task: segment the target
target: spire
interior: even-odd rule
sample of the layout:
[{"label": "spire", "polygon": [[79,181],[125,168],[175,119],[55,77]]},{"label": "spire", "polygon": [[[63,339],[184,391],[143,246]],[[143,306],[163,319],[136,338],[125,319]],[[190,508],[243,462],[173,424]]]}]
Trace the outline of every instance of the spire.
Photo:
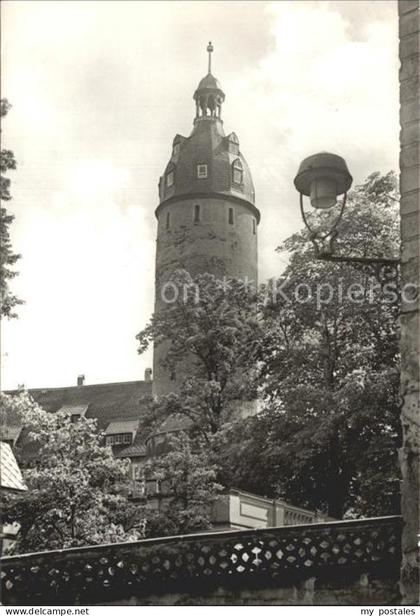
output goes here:
[{"label": "spire", "polygon": [[196,121],[204,117],[211,118],[216,118],[220,120],[221,116],[221,106],[224,100],[225,96],[217,79],[211,74],[212,55],[214,48],[210,40],[207,47],[208,57],[208,73],[200,82],[193,98],[196,102]]},{"label": "spire", "polygon": [[214,50],[214,48],[211,41],[210,41],[207,47],[208,57],[208,74],[211,74],[211,55]]}]

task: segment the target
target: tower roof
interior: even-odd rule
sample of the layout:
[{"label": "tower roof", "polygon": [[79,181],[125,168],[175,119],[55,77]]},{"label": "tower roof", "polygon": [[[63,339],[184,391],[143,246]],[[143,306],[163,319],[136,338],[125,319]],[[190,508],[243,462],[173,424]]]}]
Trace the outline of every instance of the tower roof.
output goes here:
[{"label": "tower roof", "polygon": [[205,89],[217,89],[221,90],[221,87],[217,79],[210,73],[209,73],[202,79],[201,80],[198,86],[197,91]]},{"label": "tower roof", "polygon": [[[213,46],[210,42],[207,50],[209,54],[208,73],[200,82],[194,94],[196,105],[196,113],[193,130],[188,138],[177,134],[174,140],[172,154],[159,183],[160,203],[179,196],[210,195],[232,196],[245,201],[255,207],[255,192],[249,167],[239,148],[239,141],[235,133],[225,136],[221,114],[221,107],[225,96],[216,77],[211,72],[211,55],[213,51]],[[260,215],[256,210],[257,219]]]},{"label": "tower roof", "polygon": [[193,97],[196,102],[196,122],[202,117],[213,116],[220,118],[221,114],[221,106],[225,98],[225,95],[216,77],[212,74],[211,55],[215,49],[210,41],[207,47],[208,57],[208,72],[206,76],[201,79]]},{"label": "tower roof", "polygon": [[[255,193],[251,174],[247,163],[239,148],[238,139],[234,133],[225,136],[221,121],[209,117],[196,124],[189,138],[184,138],[179,145],[179,149],[174,148],[160,183],[160,201],[162,202],[173,197],[203,194],[217,194],[227,196],[233,196],[254,204],[255,200]],[[235,164],[242,170],[242,182],[234,183],[233,168]],[[207,177],[203,178],[198,176],[198,165],[205,165]],[[173,183],[167,181],[169,174],[173,174]]]}]

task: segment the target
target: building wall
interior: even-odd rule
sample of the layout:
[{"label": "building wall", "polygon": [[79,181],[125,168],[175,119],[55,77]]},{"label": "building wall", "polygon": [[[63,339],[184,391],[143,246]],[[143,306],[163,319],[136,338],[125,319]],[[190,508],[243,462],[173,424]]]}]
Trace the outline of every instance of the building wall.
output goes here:
[{"label": "building wall", "polygon": [[[257,227],[255,215],[244,203],[226,198],[206,197],[204,198],[192,198],[164,204],[159,208],[156,261],[156,278],[158,283],[165,279],[175,268],[184,267],[193,275],[205,272],[212,273],[220,277],[229,276],[242,278],[247,277],[257,283]],[[199,223],[194,222],[194,205],[200,205],[201,218]],[[229,208],[233,208],[234,224],[228,224]],[[166,214],[170,213],[170,229],[166,228]],[[253,228],[253,220],[255,224],[255,234]]]},{"label": "building wall", "polygon": [[402,511],[404,522],[402,541],[401,589],[403,596],[403,604],[416,604],[419,596],[419,570],[417,536],[419,529],[419,494],[420,478],[419,473],[420,433],[419,422],[420,412],[419,403],[420,393],[419,389],[420,373],[419,359],[420,351],[419,298],[420,272],[420,169],[419,162],[420,140],[420,106],[419,93],[420,71],[419,57],[420,47],[420,19],[419,0],[405,0],[399,2],[400,70],[400,169],[402,262],[401,267],[401,282],[404,293],[401,309],[401,415],[403,442],[400,452],[400,460],[402,476]]},{"label": "building wall", "polygon": [[232,528],[239,529],[265,528],[325,522],[333,519],[323,514],[287,504],[283,501],[278,499],[273,500],[250,493],[237,490],[230,490],[230,492],[219,497],[214,506],[212,518],[213,527],[220,530]]}]

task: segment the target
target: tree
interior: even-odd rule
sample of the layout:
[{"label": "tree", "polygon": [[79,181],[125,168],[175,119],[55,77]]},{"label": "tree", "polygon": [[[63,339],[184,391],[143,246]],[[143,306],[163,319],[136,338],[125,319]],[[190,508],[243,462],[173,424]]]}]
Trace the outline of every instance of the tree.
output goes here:
[{"label": "tree", "polygon": [[[332,516],[394,513],[399,510],[397,448],[399,440],[398,403],[399,379],[398,332],[399,287],[393,272],[383,268],[377,270],[316,260],[306,231],[300,231],[285,241],[281,248],[290,253],[290,262],[280,279],[266,286],[263,293],[265,336],[262,352],[261,386],[266,407],[260,415],[238,424],[226,425],[217,448],[223,453],[223,480],[249,489],[262,484],[268,496],[282,496],[293,503],[325,509]],[[374,173],[350,194],[336,250],[344,254],[397,255],[399,238],[395,173],[382,175]],[[325,228],[331,213],[313,216],[313,222]]]},{"label": "tree", "polygon": [[[9,318],[13,318],[17,316],[13,311],[16,306],[23,302],[10,291],[9,281],[18,274],[12,268],[20,257],[20,255],[14,253],[12,247],[10,236],[10,226],[14,219],[14,216],[8,213],[5,207],[1,204],[0,213],[0,292],[1,296],[0,315]],[[10,179],[3,175],[9,171],[16,169],[16,162],[12,151],[5,149],[1,149],[0,156],[0,195],[1,201],[8,201],[11,199],[10,190]],[[0,118],[5,117],[11,106],[6,99],[1,99],[0,104]]]},{"label": "tree", "polygon": [[217,431],[240,401],[256,399],[255,383],[256,363],[262,331],[255,291],[244,282],[231,278],[220,280],[210,274],[202,274],[193,279],[185,270],[174,272],[171,281],[178,291],[175,301],[154,314],[149,324],[137,336],[140,343],[139,352],[145,351],[151,343],[166,345],[166,354],[162,364],[168,371],[175,371],[179,366],[181,374],[186,372],[184,363],[188,360],[188,376],[179,379],[177,391],[160,398],[153,409],[152,418],[155,422],[172,415],[178,415],[188,419],[196,430],[207,437]]},{"label": "tree", "polygon": [[217,483],[218,463],[211,456],[210,446],[212,438],[229,418],[235,417],[238,406],[255,402],[257,369],[256,362],[262,331],[255,290],[240,280],[229,278],[221,280],[210,274],[202,274],[193,279],[185,270],[178,270],[171,278],[176,300],[153,315],[151,321],[137,337],[140,343],[139,351],[144,352],[152,342],[157,346],[164,345],[165,353],[162,364],[165,369],[178,375],[176,391],[159,398],[153,406],[149,417],[143,418],[142,431],[151,430],[167,418],[175,416],[190,428],[188,432],[172,438],[166,444],[169,452],[152,460],[147,471],[154,479],[159,481],[166,496],[163,502],[167,504],[154,516],[148,516],[146,533],[159,534],[186,533],[210,528],[211,508],[222,486]]},{"label": "tree", "polygon": [[23,470],[28,492],[18,496],[9,496],[3,506],[3,522],[17,522],[21,525],[16,552],[23,552],[111,542],[136,540],[144,536],[144,518],[142,509],[128,502],[118,486],[126,481],[127,463],[114,458],[111,448],[103,445],[101,433],[97,431],[96,420],[81,418],[74,424],[65,412],[48,413],[38,406],[26,392],[17,396],[1,395],[2,421],[20,418],[28,439],[36,449],[36,458],[31,467]]},{"label": "tree", "polygon": [[158,536],[182,534],[201,531],[211,528],[211,519],[212,507],[223,487],[217,482],[218,465],[211,463],[208,452],[201,441],[192,439],[185,433],[172,436],[171,450],[166,454],[150,460],[145,470],[145,476],[159,483],[159,497],[161,501],[161,507],[157,512],[147,511],[146,536]]},{"label": "tree", "polygon": [[[280,248],[290,254],[289,264],[279,279],[263,286],[260,295],[245,293],[238,280],[231,289],[207,274],[192,281],[185,272],[177,273],[179,284],[190,284],[190,292],[178,294],[178,301],[157,314],[139,336],[141,351],[151,342],[169,342],[164,364],[171,369],[188,356],[193,359],[193,376],[184,379],[176,393],[161,398],[154,410],[156,420],[175,412],[185,416],[206,436],[209,448],[220,467],[217,478],[226,486],[252,490],[270,497],[282,496],[294,504],[326,510],[333,517],[395,513],[399,505],[399,481],[396,455],[399,438],[398,403],[399,364],[398,339],[399,283],[392,269],[326,262],[316,259],[307,231],[303,230],[287,239]],[[395,173],[375,173],[350,193],[336,246],[337,252],[363,256],[397,255],[399,235]],[[265,407],[258,415],[237,421],[234,414],[228,412],[234,400],[250,398],[258,391]],[[312,223],[325,230],[335,212],[312,214]]]}]

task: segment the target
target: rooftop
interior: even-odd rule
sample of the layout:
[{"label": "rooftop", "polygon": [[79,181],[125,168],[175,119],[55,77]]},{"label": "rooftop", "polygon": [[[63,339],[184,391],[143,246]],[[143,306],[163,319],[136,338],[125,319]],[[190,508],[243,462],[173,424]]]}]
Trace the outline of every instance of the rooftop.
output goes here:
[{"label": "rooftop", "polygon": [[109,423],[106,429],[105,434],[109,435],[128,433],[136,433],[138,426],[138,419],[133,420],[115,421]]},{"label": "rooftop", "polygon": [[0,442],[0,466],[1,474],[0,472],[1,489],[17,491],[26,491],[27,487],[25,484],[20,470],[12,450],[9,444],[4,442]]},{"label": "rooftop", "polygon": [[[49,412],[64,411],[73,414],[79,414],[85,417],[97,420],[99,430],[107,430],[108,426],[113,425],[112,433],[116,433],[114,428],[118,425],[124,425],[122,432],[135,432],[140,418],[152,402],[152,381],[143,381],[135,381],[73,386],[54,388],[43,388],[29,389],[28,392],[35,401],[44,409]],[[25,459],[33,457],[37,450],[36,444],[30,441],[27,436],[27,432],[23,430],[17,442],[20,458]],[[11,395],[18,395],[22,390],[12,390],[4,393]],[[17,421],[13,416],[10,420],[10,426]],[[140,445],[136,437],[133,444]],[[131,426],[128,430],[127,425]]]},{"label": "rooftop", "polygon": [[[28,392],[37,403],[48,412],[56,412],[60,410],[88,407],[84,417],[97,419],[99,429],[105,429],[111,421],[122,421],[126,419],[132,419],[141,415],[151,402],[152,398],[152,381],[136,381],[122,382],[51,388],[43,388],[29,389]],[[13,395],[20,394],[20,389],[4,392]]]}]

